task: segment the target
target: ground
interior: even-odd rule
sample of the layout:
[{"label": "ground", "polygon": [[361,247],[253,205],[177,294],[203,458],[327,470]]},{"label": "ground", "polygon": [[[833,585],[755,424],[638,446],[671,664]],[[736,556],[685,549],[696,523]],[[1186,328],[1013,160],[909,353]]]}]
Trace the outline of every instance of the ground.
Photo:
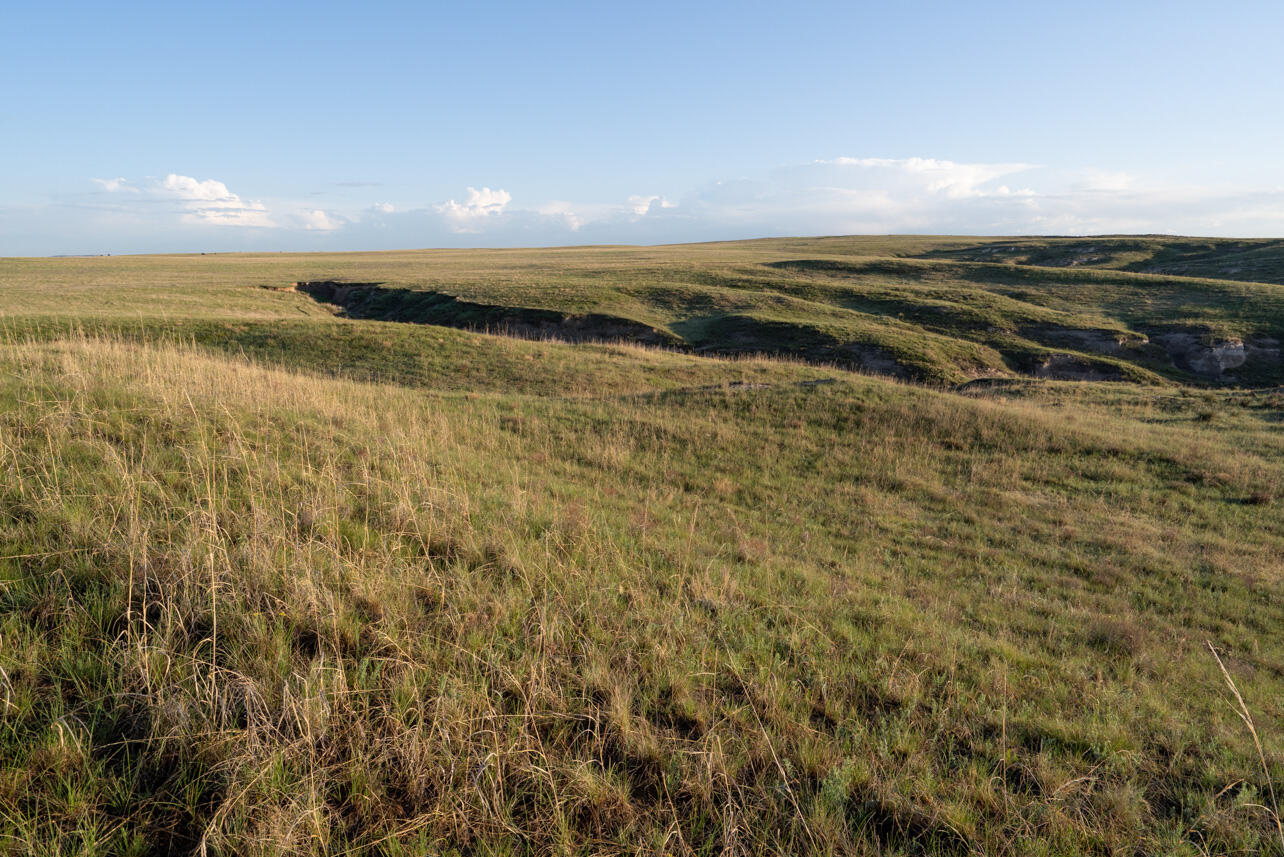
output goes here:
[{"label": "ground", "polygon": [[[1284,444],[1278,363],[1280,285],[1086,267],[970,257],[1015,239],[835,238],[653,248],[0,260],[0,329],[0,854],[852,853],[857,854],[1240,854],[1284,851],[1273,788],[1283,782]],[[1159,339],[1179,332],[1212,349],[1237,341],[1260,352],[1215,377],[1175,358]],[[1045,362],[1092,374],[1085,381],[1040,377]]]}]

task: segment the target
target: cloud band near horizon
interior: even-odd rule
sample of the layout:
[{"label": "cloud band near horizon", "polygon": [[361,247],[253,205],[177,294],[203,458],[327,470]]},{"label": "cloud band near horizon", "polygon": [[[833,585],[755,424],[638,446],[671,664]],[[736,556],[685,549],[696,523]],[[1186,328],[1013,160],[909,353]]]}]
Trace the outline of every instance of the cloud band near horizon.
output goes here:
[{"label": "cloud band near horizon", "polygon": [[[436,246],[485,246],[599,243],[666,243],[782,235],[925,233],[980,235],[1158,233],[1254,237],[1284,235],[1284,188],[1219,188],[1151,185],[1139,177],[1096,169],[1055,170],[1025,163],[966,163],[918,157],[901,159],[840,157],[775,169],[759,176],[715,181],[672,200],[661,193],[641,192],[617,201],[520,201],[504,188],[468,187],[462,198],[407,206],[372,200],[348,206],[316,206],[314,197],[298,200],[245,198],[222,181],[169,173],[163,179],[93,178],[98,190],[66,203],[20,213],[0,207],[0,223],[21,215],[27,228],[0,241],[0,254],[19,255],[66,252],[136,252],[217,249],[382,249]],[[74,247],[57,244],[80,232]]]}]

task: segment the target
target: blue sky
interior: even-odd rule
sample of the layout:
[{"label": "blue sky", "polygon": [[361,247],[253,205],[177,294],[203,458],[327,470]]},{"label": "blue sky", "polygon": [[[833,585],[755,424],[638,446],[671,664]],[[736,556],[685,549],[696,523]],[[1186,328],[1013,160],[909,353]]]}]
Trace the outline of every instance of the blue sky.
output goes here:
[{"label": "blue sky", "polygon": [[1114,2],[682,3],[14,3],[6,4],[0,35],[0,255],[258,249],[306,250],[672,241],[857,232],[1043,233],[1158,232],[1215,235],[1284,235],[1284,49],[1284,4],[1278,2]]}]

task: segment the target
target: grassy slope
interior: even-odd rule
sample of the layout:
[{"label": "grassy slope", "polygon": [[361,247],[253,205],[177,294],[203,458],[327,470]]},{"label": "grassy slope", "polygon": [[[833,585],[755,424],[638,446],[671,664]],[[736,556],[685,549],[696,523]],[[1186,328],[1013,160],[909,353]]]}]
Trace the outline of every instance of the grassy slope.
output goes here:
[{"label": "grassy slope", "polygon": [[1042,238],[986,239],[968,244],[958,243],[917,251],[930,258],[948,258],[1042,266],[1086,266],[1140,272],[1284,284],[1284,241],[1277,239],[1215,239],[1162,236],[1101,236],[1088,238]]},{"label": "grassy slope", "polygon": [[[1157,328],[1191,330],[1218,338],[1284,336],[1284,286],[1095,270],[1044,268],[904,257],[969,252],[977,243],[954,238],[778,239],[780,240],[655,248],[575,248],[534,251],[443,251],[295,256],[280,254],[7,261],[0,269],[0,289],[13,296],[0,317],[23,331],[52,315],[80,317],[93,325],[148,331],[177,329],[197,341],[281,360],[307,351],[300,364],[323,360],[327,347],[307,340],[336,309],[295,293],[257,288],[323,280],[377,283],[390,290],[437,292],[484,305],[573,313],[598,313],[652,327],[696,350],[791,355],[815,362],[894,370],[919,380],[952,384],[980,376],[1030,372],[1053,354],[1068,353],[1108,374],[1149,383],[1197,380],[1175,369],[1161,348],[1143,342]],[[368,324],[352,329],[334,328],[341,363],[377,375]],[[1284,381],[1284,363],[1254,363],[1233,374],[1243,384],[1272,385]],[[1091,331],[1125,343],[1120,354],[1098,354],[1064,338],[1065,331]],[[398,318],[396,308],[383,301],[383,317]],[[386,337],[414,337],[404,331]]]},{"label": "grassy slope", "polygon": [[[1282,780],[1281,516],[1280,395],[1013,380],[961,396],[797,364],[717,360],[638,348],[525,342],[448,329],[335,319],[307,298],[248,287],[286,271],[284,259],[189,260],[110,260],[110,278],[136,279],[135,293],[87,283],[100,259],[9,275],[6,325],[20,337],[0,353],[0,804],[0,848],[35,853],[188,853],[204,841],[212,853],[663,853],[1228,853],[1278,848],[1267,789]],[[382,256],[299,260],[285,279],[381,279]],[[1263,730],[1269,772],[1233,712],[1205,639],[1218,646]],[[396,381],[377,385],[325,376],[353,354],[367,361],[347,373]],[[66,333],[125,323],[127,341]],[[61,270],[60,303],[31,279]],[[203,346],[145,342],[192,336]],[[825,290],[831,273],[799,275]],[[247,362],[241,348],[282,368]]]}]

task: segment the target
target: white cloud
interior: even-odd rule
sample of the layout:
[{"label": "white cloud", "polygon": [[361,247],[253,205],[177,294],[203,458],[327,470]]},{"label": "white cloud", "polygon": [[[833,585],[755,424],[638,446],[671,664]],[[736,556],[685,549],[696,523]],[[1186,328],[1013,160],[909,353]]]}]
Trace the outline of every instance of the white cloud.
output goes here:
[{"label": "white cloud", "polygon": [[1146,187],[1139,178],[1101,170],[1054,170],[1015,162],[969,163],[927,158],[842,158],[781,167],[755,176],[716,181],[675,200],[656,194],[637,194],[615,202],[552,200],[526,208],[515,208],[507,191],[469,188],[464,202],[453,200],[415,210],[382,211],[372,206],[349,218],[341,233],[351,247],[499,246],[574,243],[662,243],[783,235],[899,233],[1010,234],[1083,234],[1109,232],[1185,232],[1189,234],[1284,234],[1284,191],[1239,192],[1192,188]]},{"label": "white cloud", "polygon": [[676,206],[662,195],[630,195],[627,200],[629,208],[638,216],[646,216],[654,205],[660,208],[671,208]]},{"label": "white cloud", "polygon": [[511,200],[511,194],[501,189],[495,190],[485,187],[479,190],[470,186],[467,189],[468,194],[465,202],[461,204],[452,199],[444,203],[434,206],[435,210],[461,223],[459,228],[464,231],[470,231],[477,226],[472,222],[483,218],[502,214]]},{"label": "white cloud", "polygon": [[185,199],[220,202],[239,203],[239,197],[231,193],[224,183],[211,179],[204,181],[199,181],[191,177],[174,174],[169,174],[162,183],[162,187],[180,197]]},{"label": "white cloud", "polygon": [[1037,195],[1034,190],[1027,188],[1013,190],[1008,185],[1001,185],[994,189],[995,195],[1000,196],[1032,197]]},{"label": "white cloud", "polygon": [[129,184],[128,180],[123,177],[118,177],[111,179],[103,179],[95,178],[91,180],[108,192],[120,192],[139,193],[140,189]]},{"label": "white cloud", "polygon": [[536,213],[547,218],[560,219],[573,232],[578,231],[585,221],[576,211],[574,206],[570,203],[565,201],[553,201],[537,207]]},{"label": "white cloud", "polygon": [[1242,236],[1284,235],[1284,189],[1181,185],[1099,167],[1038,167],[1016,162],[962,162],[928,158],[838,157],[716,180],[676,198],[643,193],[613,200],[557,199],[515,208],[508,190],[468,187],[464,199],[411,207],[365,198],[317,209],[315,199],[245,199],[221,181],[171,173],[160,179],[98,178],[78,202],[20,208],[0,205],[0,253],[238,249],[372,249],[444,246],[532,246],[574,243],[668,243],[767,236],[865,233],[1042,234],[1159,233]]},{"label": "white cloud", "polygon": [[947,160],[913,157],[904,159],[839,157],[831,161],[816,161],[817,164],[851,168],[869,174],[869,179],[860,178],[856,181],[871,180],[882,183],[899,182],[919,187],[931,194],[940,193],[952,198],[985,195],[984,185],[1006,175],[1031,169],[1033,165],[1021,163],[959,163]]},{"label": "white cloud", "polygon": [[187,223],[250,227],[274,227],[278,225],[261,202],[243,200],[236,194],[231,192],[224,183],[213,179],[201,181],[191,177],[171,173],[158,185],[161,192],[183,201],[186,212],[182,220]]},{"label": "white cloud", "polygon": [[896,159],[839,157],[775,170],[760,178],[747,178],[715,183],[685,197],[675,211],[704,225],[732,227],[742,234],[772,235],[919,232],[948,232],[986,234],[1041,231],[1042,217],[1065,214],[1087,195],[1072,191],[1054,201],[1051,194],[1028,187],[1016,187],[999,181],[1019,173],[1042,174],[1056,186],[1066,185],[1059,177],[1024,162],[967,163],[927,158]]},{"label": "white cloud", "polygon": [[[986,234],[1091,234],[1107,232],[1158,232],[1211,235],[1284,235],[1284,191],[1149,184],[1141,176],[1100,169],[1054,169],[1013,162],[968,163],[926,158],[891,159],[843,157],[780,168],[758,175],[714,182],[683,197],[677,205],[661,209],[649,204],[647,217],[629,222],[633,240],[675,241],[777,235],[924,233]],[[595,231],[588,225],[579,231],[586,237]],[[641,205],[644,196],[629,201]],[[618,222],[611,229],[626,231]]]},{"label": "white cloud", "polygon": [[262,228],[273,228],[279,225],[269,214],[261,203],[249,203],[242,207],[196,207],[182,217],[185,223]]},{"label": "white cloud", "polygon": [[344,225],[343,221],[336,218],[319,209],[299,213],[298,218],[306,230],[321,231],[330,231],[338,229]]},{"label": "white cloud", "polygon": [[1133,189],[1137,183],[1137,177],[1127,172],[1092,169],[1080,170],[1077,179],[1073,181],[1071,187],[1075,190],[1087,192],[1121,192]]}]

